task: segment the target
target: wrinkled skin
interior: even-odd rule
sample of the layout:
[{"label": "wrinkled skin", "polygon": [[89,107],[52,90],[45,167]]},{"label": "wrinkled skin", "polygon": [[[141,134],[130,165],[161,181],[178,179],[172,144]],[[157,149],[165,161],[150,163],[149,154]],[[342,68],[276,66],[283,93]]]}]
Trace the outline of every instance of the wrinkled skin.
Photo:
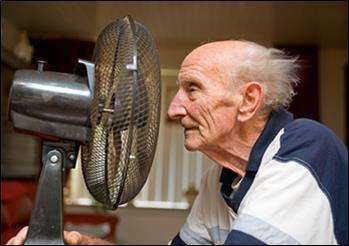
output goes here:
[{"label": "wrinkled skin", "polygon": [[169,117],[179,121],[184,129],[185,141],[184,145],[189,150],[199,150],[219,164],[234,171],[240,175],[244,176],[247,161],[252,147],[264,126],[267,117],[257,114],[263,98],[262,85],[256,81],[248,81],[242,84],[234,84],[230,71],[239,64],[234,63],[234,59],[239,53],[239,49],[246,45],[238,41],[223,41],[211,43],[201,46],[188,55],[183,62],[178,75],[178,82],[179,88],[169,107],[168,112]]}]

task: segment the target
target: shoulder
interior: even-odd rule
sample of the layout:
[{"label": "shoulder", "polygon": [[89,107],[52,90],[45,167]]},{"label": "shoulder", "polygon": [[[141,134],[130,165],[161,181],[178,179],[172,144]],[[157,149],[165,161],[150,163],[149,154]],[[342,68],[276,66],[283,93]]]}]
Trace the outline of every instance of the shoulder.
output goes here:
[{"label": "shoulder", "polygon": [[[251,186],[242,201],[238,211],[239,215],[234,223],[232,235],[228,238],[240,237],[252,242],[253,238],[247,238],[246,234],[268,244],[291,244],[295,243],[312,244],[327,244],[347,242],[347,219],[348,191],[348,164],[347,149],[338,137],[325,125],[309,119],[298,119],[290,122],[281,129],[267,149]],[[238,236],[236,231],[240,232]]]},{"label": "shoulder", "polygon": [[297,142],[304,143],[308,141],[317,141],[322,144],[329,143],[337,143],[344,146],[340,139],[336,135],[330,128],[316,121],[309,119],[302,118],[294,120],[284,127],[285,131],[284,138],[291,138]]},{"label": "shoulder", "polygon": [[285,131],[284,138],[286,138],[294,140],[298,143],[305,143],[308,141],[319,141],[319,143],[341,142],[334,132],[329,128],[323,124],[313,120],[302,118],[293,121],[286,125],[284,129]]},{"label": "shoulder", "polygon": [[296,160],[312,165],[316,163],[321,163],[333,161],[344,164],[347,163],[347,149],[340,139],[336,135],[333,131],[326,126],[313,120],[307,119],[296,119],[284,127],[284,133],[280,138],[280,148],[276,155],[276,156],[280,161]]}]

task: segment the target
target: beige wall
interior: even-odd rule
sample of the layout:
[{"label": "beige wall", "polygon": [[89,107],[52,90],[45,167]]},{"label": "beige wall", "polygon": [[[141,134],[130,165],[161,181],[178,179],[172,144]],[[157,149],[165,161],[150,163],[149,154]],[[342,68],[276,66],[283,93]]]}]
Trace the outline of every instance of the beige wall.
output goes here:
[{"label": "beige wall", "polygon": [[20,31],[12,22],[5,18],[6,17],[1,16],[1,48],[4,48],[8,50],[13,50],[14,46],[18,40],[20,32]]},{"label": "beige wall", "polygon": [[[117,227],[115,233],[115,243],[122,245],[166,245],[179,231],[183,222],[188,215],[188,210],[164,209],[138,208],[130,207],[120,207],[115,211],[108,211],[107,213],[111,215],[116,215],[118,219]],[[78,213],[87,214],[91,213],[96,214],[104,212],[96,208],[87,207],[69,206],[64,210],[68,213]]]},{"label": "beige wall", "polygon": [[346,49],[332,48],[320,48],[319,57],[319,74],[320,96],[320,115],[322,123],[323,123],[332,129],[342,140],[344,142],[348,141],[346,138],[346,131],[347,131],[345,123],[346,112],[345,107],[345,77],[344,68],[348,61],[348,52]]},{"label": "beige wall", "polygon": [[121,244],[133,244],[142,245],[146,244],[151,245],[166,245],[179,231],[188,214],[188,210],[178,210],[156,209],[127,208],[119,208],[116,213],[120,220],[120,225],[118,228],[116,233],[117,237],[117,242]]}]

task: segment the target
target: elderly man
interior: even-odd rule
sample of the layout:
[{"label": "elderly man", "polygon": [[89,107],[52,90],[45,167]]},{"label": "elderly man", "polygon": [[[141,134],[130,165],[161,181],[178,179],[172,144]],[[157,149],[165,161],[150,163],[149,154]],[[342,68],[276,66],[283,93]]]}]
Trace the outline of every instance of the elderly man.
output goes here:
[{"label": "elderly man", "polygon": [[348,172],[347,149],[329,129],[319,123],[305,119],[293,120],[292,115],[285,110],[294,95],[293,86],[297,83],[295,59],[288,58],[279,50],[266,48],[255,43],[244,41],[225,41],[206,44],[196,49],[185,58],[178,76],[179,89],[168,110],[169,117],[179,120],[184,129],[186,149],[199,150],[218,164],[210,168],[202,179],[200,190],[188,219],[172,243],[177,244],[340,244],[347,244],[348,186]]},{"label": "elderly man", "polygon": [[[348,239],[348,194],[348,160],[347,149],[331,130],[315,121],[304,119],[294,120],[292,115],[285,110],[295,93],[293,87],[299,82],[295,73],[297,67],[295,59],[287,57],[279,50],[266,48],[258,44],[246,41],[222,41],[205,44],[196,49],[187,56],[183,62],[178,77],[179,89],[168,110],[169,117],[179,120],[184,129],[185,139],[185,147],[189,150],[200,150],[217,164],[208,169],[202,178],[200,190],[185,224],[170,243],[175,244],[348,244]],[[102,242],[76,233],[66,233],[67,243],[100,243]],[[12,242],[20,242],[25,234],[24,230]]]}]

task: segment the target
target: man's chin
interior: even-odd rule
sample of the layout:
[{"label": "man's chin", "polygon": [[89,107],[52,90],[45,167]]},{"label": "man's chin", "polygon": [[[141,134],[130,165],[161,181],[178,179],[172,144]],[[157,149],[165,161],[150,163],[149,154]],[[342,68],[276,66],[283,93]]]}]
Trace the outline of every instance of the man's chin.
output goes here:
[{"label": "man's chin", "polygon": [[187,150],[190,151],[195,151],[199,149],[199,146],[197,144],[191,143],[187,141],[185,141],[184,145]]},{"label": "man's chin", "polygon": [[200,146],[201,148],[202,143],[200,140],[200,138],[197,129],[191,128],[193,129],[186,129],[184,132],[184,144],[185,148],[189,151],[192,151],[199,150]]}]

